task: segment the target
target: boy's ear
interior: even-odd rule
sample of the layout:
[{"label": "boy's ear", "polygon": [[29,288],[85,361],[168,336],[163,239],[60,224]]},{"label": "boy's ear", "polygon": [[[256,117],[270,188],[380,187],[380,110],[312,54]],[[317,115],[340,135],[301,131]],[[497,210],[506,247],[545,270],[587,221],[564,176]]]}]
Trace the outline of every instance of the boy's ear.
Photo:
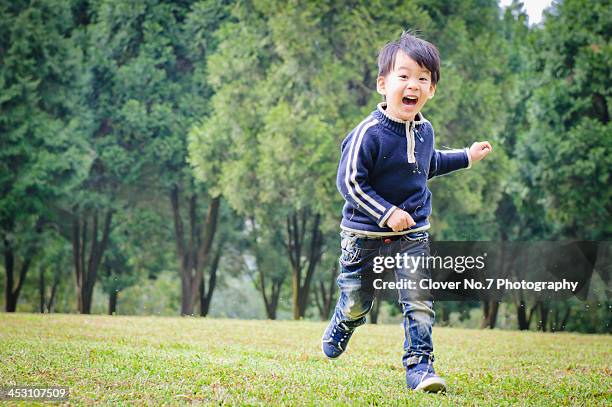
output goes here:
[{"label": "boy's ear", "polygon": [[386,95],[385,79],[384,76],[378,76],[376,81],[377,87],[377,92],[381,95]]},{"label": "boy's ear", "polygon": [[436,89],[436,85],[432,84],[430,86],[430,94],[429,99],[433,98],[435,94]]}]

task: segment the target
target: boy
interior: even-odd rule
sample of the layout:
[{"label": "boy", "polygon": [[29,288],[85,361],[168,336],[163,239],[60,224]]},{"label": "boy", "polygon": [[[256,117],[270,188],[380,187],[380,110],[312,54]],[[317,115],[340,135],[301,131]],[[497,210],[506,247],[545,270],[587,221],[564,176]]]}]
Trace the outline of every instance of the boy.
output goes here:
[{"label": "boy", "polygon": [[[377,91],[383,96],[384,101],[346,137],[343,143],[337,178],[337,185],[345,200],[341,225],[341,272],[337,280],[340,290],[340,295],[331,320],[322,338],[322,348],[325,355],[333,359],[343,353],[355,328],[365,323],[365,316],[371,309],[374,296],[373,259],[378,256],[429,256],[428,230],[430,226],[428,219],[431,213],[431,193],[426,185],[429,178],[463,168],[470,168],[472,164],[484,158],[493,149],[488,142],[476,142],[468,149],[435,151],[433,128],[420,112],[427,101],[433,97],[440,77],[440,63],[438,49],[434,45],[405,32],[399,40],[386,44],[380,52],[378,59]],[[403,363],[406,369],[407,386],[411,389],[432,392],[446,392],[446,384],[435,372],[432,364],[434,360],[431,332],[434,319],[433,302],[430,296],[416,298],[412,290],[398,289],[399,301],[403,311],[405,337]],[[430,277],[430,271],[422,266],[412,270],[398,265],[394,269],[396,280]]]}]

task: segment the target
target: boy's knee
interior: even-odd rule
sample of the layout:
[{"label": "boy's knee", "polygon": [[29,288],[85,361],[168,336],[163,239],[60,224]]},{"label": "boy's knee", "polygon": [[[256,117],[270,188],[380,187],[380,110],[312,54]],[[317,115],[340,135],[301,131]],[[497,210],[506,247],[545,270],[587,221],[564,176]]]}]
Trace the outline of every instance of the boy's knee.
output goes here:
[{"label": "boy's knee", "polygon": [[413,315],[415,319],[419,317],[424,318],[435,318],[435,313],[433,309],[433,301],[409,301],[401,304],[404,316]]},{"label": "boy's knee", "polygon": [[351,304],[346,304],[349,305],[345,308],[344,313],[347,318],[351,320],[356,320],[362,318],[371,310],[373,303],[372,301],[365,301],[361,302],[355,302]]}]

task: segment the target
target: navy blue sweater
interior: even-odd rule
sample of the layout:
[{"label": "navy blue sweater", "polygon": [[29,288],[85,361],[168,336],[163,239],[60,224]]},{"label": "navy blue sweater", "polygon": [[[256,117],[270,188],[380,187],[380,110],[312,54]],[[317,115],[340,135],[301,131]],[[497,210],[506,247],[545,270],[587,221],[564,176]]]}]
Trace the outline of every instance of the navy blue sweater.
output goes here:
[{"label": "navy blue sweater", "polygon": [[[379,104],[378,108],[349,133],[342,143],[341,156],[337,177],[337,186],[346,201],[343,210],[341,229],[367,235],[378,236],[402,234],[425,230],[430,227],[428,219],[431,213],[431,193],[427,186],[428,179],[462,168],[469,168],[471,164],[468,149],[448,150],[435,150],[434,145],[434,133],[432,125],[419,113],[414,121],[407,122],[395,119],[386,114],[384,104]],[[399,232],[393,232],[385,223],[395,208],[400,208],[410,214],[416,223],[412,228]]]}]

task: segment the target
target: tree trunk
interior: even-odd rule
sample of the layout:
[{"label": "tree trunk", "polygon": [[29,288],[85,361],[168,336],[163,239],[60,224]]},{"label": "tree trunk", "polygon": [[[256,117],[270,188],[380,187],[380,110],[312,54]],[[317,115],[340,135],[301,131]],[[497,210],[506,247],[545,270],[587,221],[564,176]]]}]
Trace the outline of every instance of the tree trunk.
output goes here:
[{"label": "tree trunk", "polygon": [[115,289],[111,289],[109,296],[109,303],[108,314],[111,315],[115,315],[116,313],[116,309],[118,297],[118,291]]},{"label": "tree trunk", "polygon": [[203,318],[208,315],[213,293],[215,289],[216,285],[216,280],[217,272],[219,264],[222,254],[223,245],[224,244],[220,243],[217,248],[214,258],[209,269],[209,274],[208,289],[207,291],[205,285],[205,281],[203,278],[200,287],[200,314]]},{"label": "tree trunk", "polygon": [[[75,209],[75,215],[73,219],[72,244],[73,248],[73,258],[76,277],[77,299],[77,305],[78,311],[82,314],[90,314],[92,301],[93,291],[97,276],[98,271],[103,255],[108,243],[113,214],[113,210],[108,210],[105,217],[101,240],[99,240],[98,231],[98,210],[93,211],[93,216],[91,230],[91,243],[88,242],[89,227],[86,219],[82,220],[81,216]],[[89,248],[89,256],[86,255]]]},{"label": "tree trunk", "polygon": [[572,306],[568,305],[564,316],[562,321],[558,330],[561,331],[565,331],[567,324],[571,311],[571,307]]},{"label": "tree trunk", "polygon": [[527,319],[527,315],[526,306],[525,302],[521,299],[517,305],[517,316],[518,326],[519,330],[528,330],[529,328],[529,322],[531,322]]},{"label": "tree trunk", "polygon": [[59,278],[57,274],[54,276],[54,280],[53,282],[49,299],[47,305],[47,309],[49,313],[53,313],[55,308],[55,303],[57,291],[57,289],[59,285]]},{"label": "tree trunk", "polygon": [[557,304],[554,308],[554,316],[550,321],[550,325],[549,329],[552,333],[558,330],[557,328],[560,323],[559,310],[558,306]]},{"label": "tree trunk", "polygon": [[281,278],[273,279],[272,280],[269,297],[267,292],[265,271],[260,268],[260,263],[258,260],[258,287],[262,295],[266,311],[267,317],[272,320],[276,319],[278,303],[280,297],[280,293],[284,279],[284,274]]},{"label": "tree trunk", "polygon": [[41,266],[39,266],[39,296],[40,294],[39,309],[40,313],[45,313],[45,308],[46,304],[45,297],[45,285],[44,268]]},{"label": "tree trunk", "polygon": [[6,234],[3,236],[4,250],[4,259],[5,277],[4,281],[5,307],[5,312],[15,312],[17,299],[14,293],[13,287],[14,285],[14,279],[13,275],[14,271],[14,254],[11,242]]},{"label": "tree trunk", "polygon": [[35,253],[35,247],[29,246],[24,261],[21,265],[17,282],[15,286],[15,253],[11,238],[10,238],[8,233],[5,233],[3,237],[4,247],[4,258],[5,278],[4,283],[5,305],[5,312],[15,312],[18,299],[33,257]]},{"label": "tree trunk", "polygon": [[[277,316],[277,311],[281,288],[285,278],[273,280],[270,289],[270,297],[264,296],[264,302],[266,310],[267,317],[271,320],[275,320]],[[263,289],[262,294],[263,296]]]},{"label": "tree trunk", "polygon": [[270,302],[267,311],[268,319],[275,320],[277,316],[277,311],[281,288],[284,281],[284,277],[280,279],[273,280],[271,290]]},{"label": "tree trunk", "polygon": [[217,227],[220,204],[220,197],[215,197],[211,200],[202,232],[197,219],[197,194],[193,193],[189,198],[189,238],[186,243],[185,239],[183,222],[180,211],[179,188],[177,184],[171,188],[170,194],[175,234],[181,279],[181,315],[194,315],[194,306],[198,297],[203,277],[203,269],[206,267]]},{"label": "tree trunk", "polygon": [[[497,265],[498,270],[501,270],[501,276],[507,276],[514,271],[514,257],[512,253],[508,253],[509,245],[506,234],[502,232],[502,239],[500,249],[499,261]],[[481,323],[481,328],[488,328],[492,329],[495,327],[499,309],[500,301],[497,296],[494,300],[483,300],[483,319]]]},{"label": "tree trunk", "polygon": [[483,303],[483,318],[481,324],[481,328],[488,328],[492,329],[495,327],[499,306],[499,301],[495,300],[491,301],[486,301],[486,299]]},{"label": "tree trunk", "polygon": [[[306,259],[303,260],[303,249],[305,245],[305,238],[308,219],[310,216],[307,210],[303,210],[299,213],[294,213],[287,217],[287,242],[284,244],[288,254],[292,270],[292,288],[293,310],[293,318],[297,320],[304,317],[307,306],[311,281],[322,254],[322,245],[323,241],[322,234],[319,227],[320,221],[320,214],[315,214],[313,218],[310,230],[310,243]],[[306,275],[302,279],[302,273],[305,269]]]},{"label": "tree trunk", "polygon": [[288,253],[292,267],[292,292],[293,318],[296,320],[300,318],[300,290],[302,267],[302,246],[305,227],[305,217],[302,217],[302,224],[301,231],[298,226],[297,214],[293,214],[287,218]]},{"label": "tree trunk", "polygon": [[529,326],[538,307],[538,303],[536,301],[536,304],[535,304],[531,307],[528,315],[527,324]]},{"label": "tree trunk", "polygon": [[540,313],[540,320],[538,326],[542,331],[542,332],[546,332],[547,328],[548,314],[549,309],[547,305],[542,301],[538,302]]},{"label": "tree trunk", "polygon": [[254,217],[252,215],[249,220],[253,226],[253,239],[251,239],[255,256],[257,274],[257,278],[254,282],[256,287],[261,294],[263,299],[267,317],[268,319],[275,320],[277,315],[277,310],[281,289],[285,279],[285,274],[271,278],[270,291],[268,294],[268,284],[266,281],[266,271],[262,266],[262,256],[258,242],[259,242],[259,238],[257,234],[257,224]]},{"label": "tree trunk", "polygon": [[490,305],[489,301],[482,301],[482,306],[483,314],[480,328],[483,329],[487,327],[488,316],[490,311]]},{"label": "tree trunk", "polygon": [[488,327],[491,329],[495,328],[499,309],[500,301],[493,301],[492,304],[491,311],[489,315]]},{"label": "tree trunk", "polygon": [[336,280],[338,273],[338,264],[337,261],[334,265],[330,274],[330,278],[328,282],[328,289],[323,281],[319,281],[319,285],[318,290],[314,290],[315,296],[315,301],[322,321],[326,321],[331,317],[331,313],[333,309],[334,303],[334,292]]},{"label": "tree trunk", "polygon": [[[514,291],[513,300],[517,313],[518,330],[529,330],[530,320],[527,316],[527,305],[524,298],[524,294],[522,289]],[[522,258],[522,263],[517,265],[517,257],[520,253],[520,248],[515,247],[516,243],[509,243],[514,252],[510,253],[509,275],[510,275],[516,280],[518,280],[517,268],[521,266],[524,270],[530,263],[523,252]]]},{"label": "tree trunk", "polygon": [[442,326],[446,326],[449,325],[450,316],[449,307],[443,302],[439,302],[440,310],[440,322]]},{"label": "tree trunk", "polygon": [[554,303],[554,317],[550,321],[549,328],[551,332],[557,332],[564,331],[571,312],[571,305],[566,305],[562,317],[561,314],[561,308],[563,308],[564,303]]}]

